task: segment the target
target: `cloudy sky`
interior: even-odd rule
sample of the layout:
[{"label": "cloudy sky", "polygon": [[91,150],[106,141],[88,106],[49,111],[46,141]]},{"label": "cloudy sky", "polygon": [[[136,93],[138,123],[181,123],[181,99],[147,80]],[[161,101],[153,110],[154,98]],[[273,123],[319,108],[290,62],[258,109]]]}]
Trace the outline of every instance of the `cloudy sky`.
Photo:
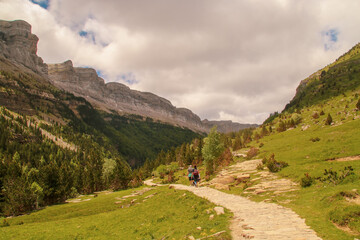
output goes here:
[{"label": "cloudy sky", "polygon": [[47,63],[58,63],[71,59],[75,66],[93,67],[106,82],[115,81],[126,84],[133,89],[152,92],[168,99],[176,106],[189,108],[203,119],[222,120],[231,120],[244,123],[261,123],[271,112],[281,111],[294,95],[299,82],[314,72],[330,63],[360,41],[360,0],[173,0],[12,0],[0,0],[0,19],[8,20],[23,19],[31,24],[33,33],[39,37],[38,54]]}]

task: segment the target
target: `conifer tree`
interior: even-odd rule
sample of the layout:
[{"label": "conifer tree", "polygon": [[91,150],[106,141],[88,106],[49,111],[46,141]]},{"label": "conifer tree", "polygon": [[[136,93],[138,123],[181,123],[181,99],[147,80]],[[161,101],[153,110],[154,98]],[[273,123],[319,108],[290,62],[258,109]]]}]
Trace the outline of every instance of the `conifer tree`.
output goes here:
[{"label": "conifer tree", "polygon": [[325,122],[325,125],[331,125],[332,121],[333,121],[331,116],[330,113],[329,113]]}]

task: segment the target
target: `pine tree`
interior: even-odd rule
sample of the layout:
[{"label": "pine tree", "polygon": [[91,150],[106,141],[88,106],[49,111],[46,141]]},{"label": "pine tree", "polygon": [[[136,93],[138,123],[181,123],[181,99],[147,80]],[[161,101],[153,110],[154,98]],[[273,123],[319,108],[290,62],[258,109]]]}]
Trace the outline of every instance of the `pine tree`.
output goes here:
[{"label": "pine tree", "polygon": [[332,121],[333,121],[331,116],[330,113],[329,113],[325,122],[325,125],[331,125]]}]

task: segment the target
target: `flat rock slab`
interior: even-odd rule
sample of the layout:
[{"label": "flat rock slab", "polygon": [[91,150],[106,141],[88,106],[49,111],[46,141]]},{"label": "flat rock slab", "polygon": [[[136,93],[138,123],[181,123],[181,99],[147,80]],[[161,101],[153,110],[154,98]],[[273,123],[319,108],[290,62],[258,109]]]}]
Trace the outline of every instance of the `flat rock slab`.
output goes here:
[{"label": "flat rock slab", "polygon": [[234,217],[231,224],[232,236],[234,240],[241,239],[264,239],[274,240],[297,239],[320,240],[316,233],[305,224],[305,220],[301,218],[294,212],[290,209],[283,207],[273,203],[257,202],[250,201],[249,199],[239,196],[225,193],[209,187],[202,187],[196,188],[178,184],[172,184],[177,189],[191,191],[196,195],[204,198],[218,205],[225,207],[234,213]]}]

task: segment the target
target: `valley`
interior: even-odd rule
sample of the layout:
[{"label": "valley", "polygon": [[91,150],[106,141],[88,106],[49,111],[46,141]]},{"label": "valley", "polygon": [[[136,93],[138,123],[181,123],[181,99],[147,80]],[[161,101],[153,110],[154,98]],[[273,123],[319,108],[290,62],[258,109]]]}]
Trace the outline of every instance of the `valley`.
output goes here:
[{"label": "valley", "polygon": [[[0,239],[260,239],[307,239],[352,240],[360,237],[360,64],[360,43],[332,63],[303,80],[300,84],[293,99],[285,107],[283,111],[271,114],[262,125],[203,120],[190,110],[173,106],[171,102],[154,94],[132,90],[121,83],[106,83],[93,69],[74,67],[71,61],[47,65],[36,54],[37,37],[31,33],[31,26],[23,21],[10,22],[0,20],[0,158]],[[200,187],[189,186],[188,165],[197,165],[201,175]]]}]

